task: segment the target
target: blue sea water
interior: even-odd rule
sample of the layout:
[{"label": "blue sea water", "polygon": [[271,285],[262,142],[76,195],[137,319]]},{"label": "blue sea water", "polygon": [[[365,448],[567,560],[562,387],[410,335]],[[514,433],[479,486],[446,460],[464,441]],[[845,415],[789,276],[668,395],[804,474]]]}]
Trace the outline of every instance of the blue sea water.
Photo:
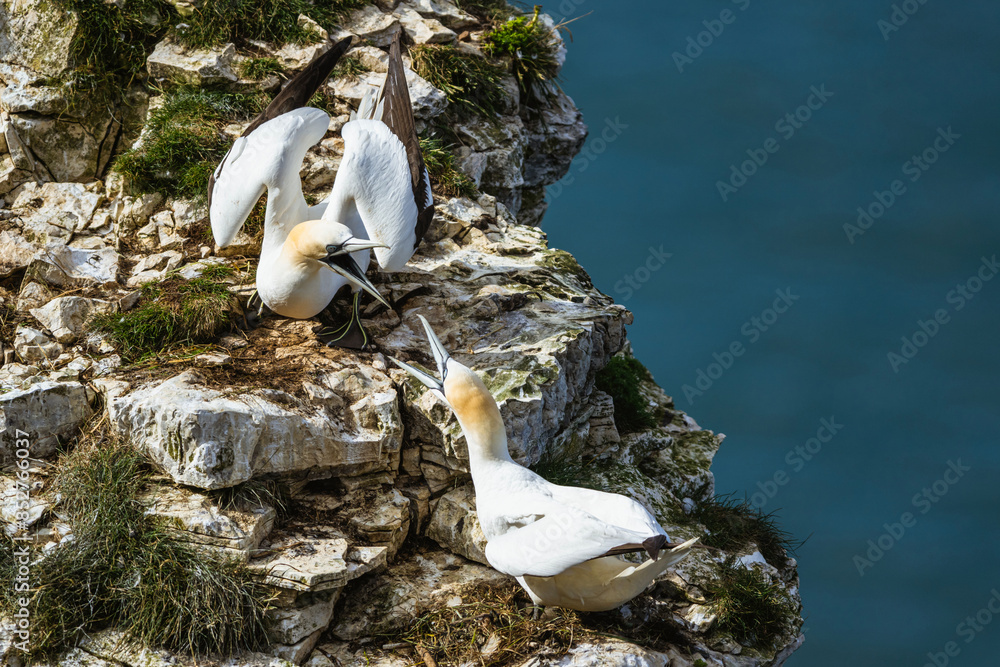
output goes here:
[{"label": "blue sea water", "polygon": [[[1000,665],[1000,617],[986,607],[1000,586],[999,448],[1000,284],[993,258],[1000,255],[1000,4],[983,0],[919,0],[894,1],[647,0],[623,3],[594,0],[565,0],[544,8],[560,19],[592,14],[576,22],[561,82],[592,127],[587,151],[577,157],[567,179],[549,190],[550,207],[543,224],[553,245],[573,252],[598,286],[636,314],[628,333],[637,355],[682,408],[705,426],[728,436],[714,463],[718,492],[745,493],[779,514],[785,527],[807,543],[798,550],[807,641],[789,666]],[[860,206],[873,217],[857,224]],[[734,178],[732,166],[751,175]]]}]

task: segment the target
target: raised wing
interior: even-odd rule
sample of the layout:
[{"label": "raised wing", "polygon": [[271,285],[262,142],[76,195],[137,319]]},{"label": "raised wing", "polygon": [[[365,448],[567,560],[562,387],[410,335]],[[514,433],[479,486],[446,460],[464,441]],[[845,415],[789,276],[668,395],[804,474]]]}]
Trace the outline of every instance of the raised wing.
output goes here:
[{"label": "raised wing", "polygon": [[[336,64],[351,45],[352,37],[348,37],[336,43],[291,79],[269,104],[244,130],[240,137],[247,137],[267,121],[274,119],[292,110],[304,107],[327,78]],[[216,194],[216,185],[220,172],[231,158],[239,143],[238,139],[209,179],[208,190],[208,203],[210,211]],[[261,189],[254,201],[264,193]]]},{"label": "raised wing", "polygon": [[386,244],[388,248],[375,248],[374,252],[381,268],[386,271],[399,271],[412,256],[415,245],[415,223],[418,217],[418,211],[410,189],[410,173],[404,146],[382,121],[361,119],[347,122],[341,131],[346,147],[323,220],[345,223],[356,236]]},{"label": "raised wing", "polygon": [[[329,125],[329,115],[320,109],[304,108],[288,112],[263,124],[248,136],[239,137],[213,175],[214,196],[210,203],[210,217],[213,234],[220,247],[229,244],[236,235],[262,194],[269,185],[280,184],[284,178],[292,177],[298,179],[298,173],[307,150],[322,139]],[[307,207],[304,197],[300,206]]]},{"label": "raised wing", "polygon": [[[409,169],[412,194],[418,213],[415,229],[414,249],[418,245],[429,227],[434,215],[434,207],[429,178],[420,149],[401,54],[401,36],[404,31],[400,30],[396,34],[391,46],[386,80],[380,91],[375,110],[376,118],[380,118],[399,139],[405,148]],[[379,107],[382,115],[377,115]]]},{"label": "raised wing", "polygon": [[486,549],[486,557],[490,564],[499,571],[514,576],[530,575],[543,577],[554,576],[573,566],[589,560],[603,556],[622,546],[640,544],[650,535],[621,528],[607,523],[586,512],[567,507],[525,526],[513,528],[503,535],[489,540]]}]

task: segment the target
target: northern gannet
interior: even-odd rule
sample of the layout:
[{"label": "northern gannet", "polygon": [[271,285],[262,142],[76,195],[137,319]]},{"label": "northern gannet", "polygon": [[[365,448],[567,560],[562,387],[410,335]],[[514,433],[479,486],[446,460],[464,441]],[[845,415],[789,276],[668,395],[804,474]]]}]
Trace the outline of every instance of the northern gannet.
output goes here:
[{"label": "northern gannet", "polygon": [[363,100],[360,117],[343,125],[345,151],[331,194],[320,204],[309,207],[303,195],[299,173],[306,151],[323,138],[331,120],[324,110],[304,107],[350,44],[350,38],[341,41],[295,77],[234,144],[210,180],[210,212],[213,234],[220,247],[230,243],[265,190],[268,194],[261,256],[256,279],[257,292],[264,304],[278,314],[299,319],[311,318],[327,307],[339,289],[350,282],[355,292],[351,320],[330,343],[363,349],[369,341],[358,316],[359,287],[389,306],[365,276],[372,248],[383,270],[399,270],[410,258],[433,217],[433,200],[416,133],[397,35],[391,47],[386,79],[375,100],[370,95]]},{"label": "northern gannet", "polygon": [[[621,495],[582,488],[555,485],[515,462],[508,453],[505,427],[497,404],[480,378],[467,367],[452,359],[425,319],[420,315],[440,374],[440,380],[397,359],[393,360],[451,406],[466,438],[478,517],[487,541],[485,553],[490,564],[499,571],[514,576],[536,605],[564,607],[581,611],[604,611],[616,608],[644,591],[653,580],[687,555],[698,538],[673,546],[657,520],[635,500]],[[652,559],[637,565],[619,558],[618,554],[646,551]]]}]

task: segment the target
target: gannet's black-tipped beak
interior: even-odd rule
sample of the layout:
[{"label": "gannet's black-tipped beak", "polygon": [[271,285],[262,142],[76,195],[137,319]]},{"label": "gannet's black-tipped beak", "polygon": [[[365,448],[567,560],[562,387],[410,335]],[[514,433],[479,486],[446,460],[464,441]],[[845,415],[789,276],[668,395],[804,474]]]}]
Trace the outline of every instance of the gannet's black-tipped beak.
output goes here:
[{"label": "gannet's black-tipped beak", "polygon": [[405,370],[447,402],[444,392],[444,380],[447,375],[447,363],[450,355],[431,328],[424,316],[418,315],[423,325],[429,340],[430,347],[441,375],[441,379],[436,378],[425,372],[395,358],[389,357],[393,362]]},{"label": "gannet's black-tipped beak", "polygon": [[351,283],[369,293],[382,304],[391,309],[391,305],[378,291],[348,252],[338,250],[319,260],[331,269],[345,278]]},{"label": "gannet's black-tipped beak", "polygon": [[447,376],[447,362],[450,358],[450,355],[433,330],[424,316],[418,314],[417,316],[422,323],[428,338],[429,344],[443,382]]},{"label": "gannet's black-tipped beak", "polygon": [[390,360],[397,365],[405,370],[443,400],[447,401],[444,394],[444,387],[442,381],[417,368],[390,356]]}]

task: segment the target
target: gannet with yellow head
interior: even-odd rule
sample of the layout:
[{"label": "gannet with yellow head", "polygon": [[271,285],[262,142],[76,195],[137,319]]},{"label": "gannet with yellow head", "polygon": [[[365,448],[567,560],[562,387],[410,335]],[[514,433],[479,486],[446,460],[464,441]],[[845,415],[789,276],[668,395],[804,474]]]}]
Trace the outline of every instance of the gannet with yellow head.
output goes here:
[{"label": "gannet with yellow head", "polygon": [[363,289],[388,306],[365,275],[372,249],[383,270],[398,270],[409,260],[431,221],[434,210],[429,181],[417,140],[398,34],[392,43],[386,79],[377,96],[367,95],[358,114],[343,126],[344,154],[331,194],[319,205],[309,206],[303,195],[299,171],[307,151],[324,137],[331,118],[321,109],[303,108],[350,45],[350,38],[341,41],[296,76],[238,139],[209,180],[209,203],[212,232],[219,246],[230,244],[265,190],[268,194],[261,255],[257,273],[257,292],[265,306],[283,316],[302,319],[313,317],[327,307],[339,289],[349,283],[355,293],[351,320],[330,343],[362,349],[370,342],[359,321],[358,296]]},{"label": "gannet with yellow head", "polygon": [[[465,435],[476,498],[476,511],[487,542],[485,553],[490,564],[499,571],[514,576],[537,605],[552,605],[583,611],[612,610],[643,592],[655,579],[688,554],[699,538],[673,545],[653,515],[633,499],[621,495],[582,488],[555,485],[515,462],[509,454],[505,427],[499,407],[478,375],[452,358],[423,317],[419,316],[427,335],[441,379],[396,359],[392,360],[451,406]],[[647,552],[651,558],[638,565],[619,558],[622,553]]]}]

